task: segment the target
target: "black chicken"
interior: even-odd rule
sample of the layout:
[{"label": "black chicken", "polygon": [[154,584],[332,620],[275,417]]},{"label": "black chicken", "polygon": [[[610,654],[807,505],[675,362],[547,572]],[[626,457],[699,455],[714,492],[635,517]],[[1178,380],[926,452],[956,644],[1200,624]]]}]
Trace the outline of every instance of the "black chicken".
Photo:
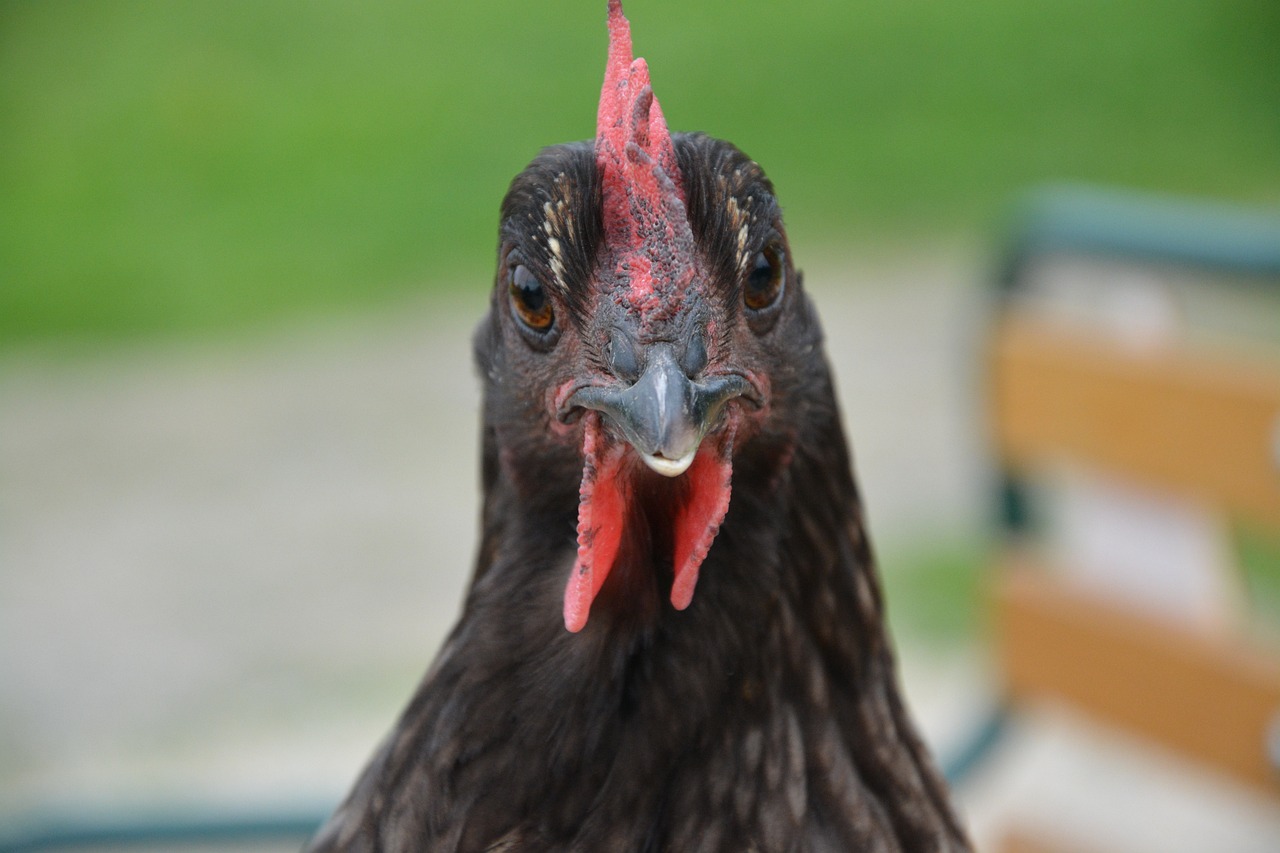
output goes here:
[{"label": "black chicken", "polygon": [[311,844],[313,850],[478,851],[947,851],[969,849],[945,790],[909,720],[898,689],[870,550],[815,312],[795,272],[773,187],[757,165],[730,144],[698,134],[670,135],[641,60],[632,61],[629,27],[617,0],[611,0],[609,57],[594,141],[546,148],[514,181],[502,205],[500,260],[489,313],[475,335],[475,354],[484,382],[482,541],[463,614],[405,713],[345,801]]}]

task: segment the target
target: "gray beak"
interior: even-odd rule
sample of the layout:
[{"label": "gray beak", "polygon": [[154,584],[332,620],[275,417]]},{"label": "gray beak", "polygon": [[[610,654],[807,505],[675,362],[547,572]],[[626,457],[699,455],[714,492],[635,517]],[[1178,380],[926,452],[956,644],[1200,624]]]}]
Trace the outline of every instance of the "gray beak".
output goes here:
[{"label": "gray beak", "polygon": [[652,349],[644,371],[632,386],[589,386],[578,391],[569,399],[568,404],[601,412],[616,426],[652,470],[667,477],[676,477],[688,469],[703,438],[715,425],[718,415],[729,400],[748,392],[749,386],[745,378],[730,374],[694,382],[681,370],[669,345],[658,345]]}]

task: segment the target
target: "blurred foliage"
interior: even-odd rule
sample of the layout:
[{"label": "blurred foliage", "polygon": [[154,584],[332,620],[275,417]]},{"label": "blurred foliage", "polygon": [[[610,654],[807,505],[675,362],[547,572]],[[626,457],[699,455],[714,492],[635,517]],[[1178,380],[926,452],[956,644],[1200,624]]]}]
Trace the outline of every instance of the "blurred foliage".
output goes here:
[{"label": "blurred foliage", "polygon": [[895,636],[909,639],[917,645],[948,647],[958,642],[970,642],[985,631],[987,576],[990,560],[990,546],[976,538],[945,538],[884,550],[879,561],[889,622]]},{"label": "blurred foliage", "polygon": [[[988,581],[991,568],[991,545],[976,538],[952,537],[887,548],[881,555],[882,579],[889,620],[895,634],[917,644],[945,646],[982,636],[986,630]],[[1237,560],[1247,600],[1247,631],[1266,643],[1280,641],[1280,531],[1251,523],[1234,525],[1230,532],[1231,544]]]},{"label": "blurred foliage", "polygon": [[1270,641],[1280,640],[1280,530],[1263,528],[1257,525],[1242,525],[1235,530],[1235,546],[1252,612],[1255,632]]},{"label": "blurred foliage", "polygon": [[[497,206],[508,181],[542,145],[591,136],[605,52],[604,2],[341,3],[337,2],[10,2],[0,14],[0,341],[185,333],[343,307],[446,282],[487,283],[493,256]],[[979,234],[1011,194],[1036,180],[1084,180],[1266,203],[1280,202],[1280,10],[1272,0],[1131,0],[799,3],[631,0],[626,8],[671,125],[731,138],[768,168],[789,211],[790,232],[801,248],[838,242],[865,245],[928,234]]]}]

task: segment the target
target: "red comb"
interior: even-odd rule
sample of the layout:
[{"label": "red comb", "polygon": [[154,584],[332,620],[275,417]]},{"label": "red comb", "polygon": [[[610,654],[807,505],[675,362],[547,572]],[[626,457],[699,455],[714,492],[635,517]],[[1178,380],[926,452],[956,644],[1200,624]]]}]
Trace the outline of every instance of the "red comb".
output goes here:
[{"label": "red comb", "polygon": [[598,112],[595,154],[602,177],[605,241],[614,251],[620,277],[628,282],[628,301],[646,319],[654,319],[664,306],[674,309],[693,274],[693,237],[687,218],[678,163],[667,125],[650,83],[647,66],[643,59],[633,59],[629,23],[623,14],[620,0],[609,0],[609,54]]}]

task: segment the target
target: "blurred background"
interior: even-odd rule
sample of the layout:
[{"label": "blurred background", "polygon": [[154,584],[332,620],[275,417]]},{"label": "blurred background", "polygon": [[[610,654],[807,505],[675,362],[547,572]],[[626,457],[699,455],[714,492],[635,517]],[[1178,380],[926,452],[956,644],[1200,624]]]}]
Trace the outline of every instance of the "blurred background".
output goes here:
[{"label": "blurred background", "polygon": [[[0,795],[0,828],[32,815],[157,813],[195,808],[322,813],[340,797],[410,694],[455,615],[475,543],[477,391],[468,333],[485,309],[494,265],[498,205],[509,181],[543,145],[592,136],[606,46],[603,2],[424,4],[10,2],[0,3]],[[943,752],[963,741],[996,699],[984,600],[995,478],[985,425],[982,357],[1010,204],[1044,182],[1088,184],[1280,211],[1280,6],[1268,0],[1138,0],[798,3],[629,1],[626,10],[671,127],[729,138],[762,164],[779,190],[795,254],[822,311],[909,687],[929,736]],[[958,795],[984,844],[1011,821],[1105,823],[1101,850],[1277,850],[1280,803],[1071,720],[1048,719]],[[1247,534],[1253,619],[1267,623],[1280,608],[1280,549],[1269,534]],[[1253,351],[1274,353],[1277,302],[1243,301],[1217,328],[1245,329]],[[1124,789],[1106,822],[1075,796],[1108,780]]]}]

